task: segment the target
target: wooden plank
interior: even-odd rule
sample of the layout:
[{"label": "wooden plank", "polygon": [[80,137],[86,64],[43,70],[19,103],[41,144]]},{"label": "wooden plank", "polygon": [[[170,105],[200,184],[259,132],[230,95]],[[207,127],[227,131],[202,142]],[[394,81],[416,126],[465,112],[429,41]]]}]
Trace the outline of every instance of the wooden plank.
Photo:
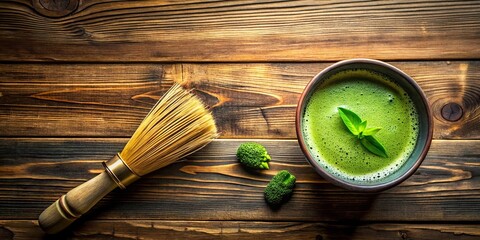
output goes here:
[{"label": "wooden plank", "polygon": [[120,137],[131,136],[149,110],[165,91],[172,85],[174,80],[181,78],[181,74],[176,65],[104,65],[100,64],[74,65],[50,65],[9,64],[0,66],[0,129],[0,136],[99,136]]},{"label": "wooden plank", "polygon": [[[204,149],[188,158],[147,176],[124,191],[118,190],[107,196],[87,218],[92,219],[218,220],[259,221],[474,221],[480,222],[480,140],[435,140],[426,159],[419,170],[405,182],[394,188],[378,194],[372,194],[351,192],[336,187],[319,177],[307,163],[295,140],[257,140],[266,146],[272,157],[271,169],[267,171],[251,171],[241,167],[235,157],[236,147],[245,140],[215,140]],[[42,210],[67,191],[102,171],[100,161],[106,160],[122,149],[127,139],[115,139],[5,138],[0,140],[0,213],[0,219],[36,219]],[[298,181],[293,198],[278,211],[270,210],[263,198],[263,189],[276,171],[287,169],[297,176]]]},{"label": "wooden plank", "polygon": [[364,57],[388,60],[433,59],[478,59],[480,55],[478,44],[480,36],[480,1],[445,1],[441,0],[413,1],[360,1],[340,2],[332,0],[319,2],[311,0],[290,2],[276,1],[201,1],[193,0],[180,2],[159,0],[117,2],[113,1],[82,1],[74,13],[58,19],[44,17],[34,10],[31,1],[13,0],[0,3],[0,61],[108,61],[112,62],[139,61],[312,61],[338,60],[355,57]]},{"label": "wooden plank", "polygon": [[[297,101],[304,87],[313,76],[330,64],[325,63],[273,64],[120,64],[0,64],[0,136],[43,136],[126,137],[130,136],[153,104],[173,82],[180,82],[192,88],[211,106],[223,138],[295,138],[294,117]],[[439,62],[393,62],[393,64],[412,76],[425,91],[433,111],[435,123],[434,138],[439,139],[480,139],[480,61]],[[464,108],[464,115],[459,121],[451,122],[444,120],[441,115],[441,110],[444,105],[451,102],[457,103]]]},{"label": "wooden plank", "polygon": [[[310,79],[331,64],[183,64],[183,80],[188,86],[196,88],[202,92],[215,97],[211,105],[219,107],[214,109],[215,116],[227,138],[243,137],[247,138],[256,136],[282,138],[295,138],[295,110],[299,96]],[[391,63],[404,71],[416,80],[427,96],[434,116],[434,139],[480,139],[480,70],[480,62],[476,61],[462,62],[449,62],[393,62]],[[459,121],[453,122],[446,121],[441,115],[442,107],[449,102],[457,103],[463,108],[464,112],[463,116]],[[228,125],[222,125],[226,121]]]},{"label": "wooden plank", "polygon": [[226,240],[231,239],[239,240],[246,239],[315,239],[319,240],[326,239],[332,240],[337,239],[368,240],[375,239],[380,240],[403,239],[450,239],[472,240],[480,238],[480,225],[476,224],[426,224],[410,223],[406,224],[394,223],[355,224],[323,223],[287,222],[220,221],[158,221],[152,220],[88,221],[78,224],[65,232],[55,236],[46,236],[40,229],[35,221],[19,220],[0,220],[0,237],[5,240],[42,239],[54,239],[55,237],[65,239],[191,239],[222,239]]}]

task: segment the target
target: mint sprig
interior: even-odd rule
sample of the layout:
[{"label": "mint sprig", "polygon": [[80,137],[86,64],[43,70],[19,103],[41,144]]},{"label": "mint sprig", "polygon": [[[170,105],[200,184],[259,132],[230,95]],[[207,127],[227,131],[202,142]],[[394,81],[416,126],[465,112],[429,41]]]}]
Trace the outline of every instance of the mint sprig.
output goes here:
[{"label": "mint sprig", "polygon": [[358,115],[352,111],[338,106],[338,111],[341,118],[343,122],[350,132],[354,135],[359,139],[361,144],[368,150],[374,154],[383,157],[388,157],[386,151],[384,147],[373,135],[382,129],[378,127],[370,128],[366,128],[367,121],[362,121]]}]

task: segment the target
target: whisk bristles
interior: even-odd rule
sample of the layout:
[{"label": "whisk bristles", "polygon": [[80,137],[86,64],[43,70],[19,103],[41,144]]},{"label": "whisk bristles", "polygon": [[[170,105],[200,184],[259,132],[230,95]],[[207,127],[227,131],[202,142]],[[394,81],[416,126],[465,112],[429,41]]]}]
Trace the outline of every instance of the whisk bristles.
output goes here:
[{"label": "whisk bristles", "polygon": [[172,163],[198,150],[212,141],[217,135],[217,131],[214,119],[210,111],[206,109],[204,105],[200,99],[177,84],[174,84],[155,105],[142,122],[124,148],[120,155],[131,170],[138,175],[142,176]]}]

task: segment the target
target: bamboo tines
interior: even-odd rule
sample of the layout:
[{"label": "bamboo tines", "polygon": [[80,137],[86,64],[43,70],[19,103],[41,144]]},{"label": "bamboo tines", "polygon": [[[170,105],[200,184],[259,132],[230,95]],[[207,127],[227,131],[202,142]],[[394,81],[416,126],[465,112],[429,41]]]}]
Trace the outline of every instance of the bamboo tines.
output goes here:
[{"label": "bamboo tines", "polygon": [[167,165],[201,148],[213,140],[217,135],[217,131],[212,114],[206,109],[200,99],[195,96],[176,83],[156,104],[142,122],[124,148],[120,155],[126,163],[137,175],[142,176]]}]

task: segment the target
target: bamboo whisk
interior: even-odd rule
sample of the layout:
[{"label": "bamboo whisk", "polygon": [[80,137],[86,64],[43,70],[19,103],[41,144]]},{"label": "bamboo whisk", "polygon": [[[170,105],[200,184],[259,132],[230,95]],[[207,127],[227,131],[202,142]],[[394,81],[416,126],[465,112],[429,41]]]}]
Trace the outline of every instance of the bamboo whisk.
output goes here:
[{"label": "bamboo whisk", "polygon": [[88,181],[71,190],[42,212],[39,218],[39,225],[46,232],[52,234],[61,231],[91,208],[107,194],[117,187],[124,189],[128,185],[149,173],[172,163],[200,149],[212,141],[217,135],[217,131],[213,117],[200,100],[177,84],[175,84],[155,105],[142,122],[121,152],[108,161],[103,163],[105,171]]}]

